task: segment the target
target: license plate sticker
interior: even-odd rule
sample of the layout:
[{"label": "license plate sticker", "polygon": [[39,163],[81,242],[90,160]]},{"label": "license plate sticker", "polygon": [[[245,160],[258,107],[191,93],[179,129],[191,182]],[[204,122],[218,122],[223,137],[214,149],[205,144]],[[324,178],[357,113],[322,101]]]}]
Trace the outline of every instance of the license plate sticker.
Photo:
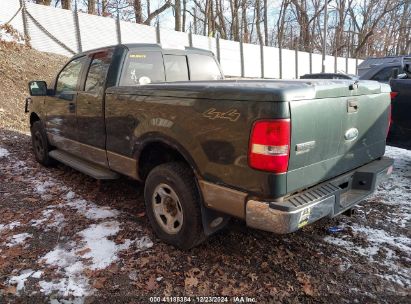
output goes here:
[{"label": "license plate sticker", "polygon": [[299,222],[298,224],[298,228],[302,228],[304,226],[308,224],[310,215],[311,215],[311,208],[307,208],[303,210],[300,216]]}]

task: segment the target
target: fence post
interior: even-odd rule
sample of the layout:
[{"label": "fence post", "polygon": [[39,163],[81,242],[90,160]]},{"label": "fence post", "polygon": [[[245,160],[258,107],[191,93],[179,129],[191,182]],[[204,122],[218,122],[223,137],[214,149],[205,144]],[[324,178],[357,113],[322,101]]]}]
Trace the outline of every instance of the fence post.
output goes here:
[{"label": "fence post", "polygon": [[261,78],[265,78],[264,61],[264,45],[262,44],[260,44],[260,56],[261,72]]},{"label": "fence post", "polygon": [[349,70],[349,58],[348,49],[347,51],[345,61],[346,61],[345,64],[346,62],[345,66],[346,64],[345,69],[347,75],[349,73],[348,68]]},{"label": "fence post", "polygon": [[22,15],[23,26],[23,30],[25,41],[26,46],[28,44],[29,36],[29,32],[27,20],[26,11],[25,0],[20,0],[20,4]]},{"label": "fence post", "polygon": [[298,43],[295,48],[295,79],[298,79],[299,70],[298,69]]},{"label": "fence post", "polygon": [[116,24],[116,28],[117,38],[118,44],[121,44],[122,42],[121,31],[121,27],[119,13],[117,12]]},{"label": "fence post", "polygon": [[189,46],[192,47],[193,47],[193,38],[191,28],[188,35],[189,42]]},{"label": "fence post", "polygon": [[334,55],[334,73],[337,73],[337,59],[338,61],[337,57],[338,59],[337,54],[337,50]]},{"label": "fence post", "polygon": [[279,78],[282,79],[282,48],[283,47],[279,46]]},{"label": "fence post", "polygon": [[240,43],[240,53],[241,69],[241,77],[245,77],[245,73],[244,60],[244,54],[243,45],[243,41],[241,38]]},{"label": "fence post", "polygon": [[309,55],[309,73],[312,74],[312,50],[310,50]]},{"label": "fence post", "polygon": [[77,0],[75,3],[75,8],[73,12],[73,17],[75,29],[75,34],[77,45],[77,50],[78,52],[82,52],[82,46],[81,37],[79,20],[78,16],[77,7]]},{"label": "fence post", "polygon": [[218,62],[221,63],[221,57],[220,42],[220,36],[218,32],[216,35],[216,42],[217,58]]},{"label": "fence post", "polygon": [[161,43],[160,28],[160,24],[158,21],[156,28],[156,40],[159,45]]}]

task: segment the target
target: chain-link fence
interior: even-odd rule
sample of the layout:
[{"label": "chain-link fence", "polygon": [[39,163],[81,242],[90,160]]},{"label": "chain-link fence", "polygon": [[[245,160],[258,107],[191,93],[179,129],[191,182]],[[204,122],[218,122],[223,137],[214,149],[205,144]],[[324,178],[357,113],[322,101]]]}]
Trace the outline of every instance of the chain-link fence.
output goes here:
[{"label": "chain-link fence", "polygon": [[[216,54],[226,76],[274,78],[292,79],[308,73],[318,73],[322,71],[322,55],[318,54],[225,40],[217,37],[209,37],[180,32],[123,21],[116,19],[80,13],[76,9],[72,11],[25,2],[24,0],[2,0],[3,4],[0,13],[0,24],[9,23],[20,32],[29,37],[32,47],[38,50],[70,56],[78,52],[119,43],[161,43],[163,47],[180,48],[187,46],[195,47],[209,50]],[[326,72],[343,72],[356,75],[356,69],[361,60],[345,57],[327,56],[325,58]]]}]

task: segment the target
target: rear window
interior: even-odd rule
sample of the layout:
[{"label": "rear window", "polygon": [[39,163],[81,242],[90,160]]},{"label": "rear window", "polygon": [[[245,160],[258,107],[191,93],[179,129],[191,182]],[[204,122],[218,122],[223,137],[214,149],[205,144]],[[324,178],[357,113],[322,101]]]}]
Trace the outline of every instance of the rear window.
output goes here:
[{"label": "rear window", "polygon": [[180,55],[164,55],[164,62],[166,73],[166,78],[167,82],[180,81],[188,81],[189,79],[188,71],[187,62],[186,56]]},{"label": "rear window", "polygon": [[128,54],[125,64],[123,68],[120,84],[122,86],[131,86],[165,81],[164,69],[163,60],[161,52],[153,51],[135,51],[131,50]]},{"label": "rear window", "polygon": [[386,67],[382,69],[374,75],[371,79],[371,80],[375,80],[381,82],[388,82],[390,78],[392,75],[393,69],[397,68],[400,72],[400,66],[392,66],[390,67]]},{"label": "rear window", "polygon": [[192,54],[188,56],[189,61],[190,73],[190,80],[217,80],[222,79],[221,72],[214,57],[205,55],[196,54]]}]

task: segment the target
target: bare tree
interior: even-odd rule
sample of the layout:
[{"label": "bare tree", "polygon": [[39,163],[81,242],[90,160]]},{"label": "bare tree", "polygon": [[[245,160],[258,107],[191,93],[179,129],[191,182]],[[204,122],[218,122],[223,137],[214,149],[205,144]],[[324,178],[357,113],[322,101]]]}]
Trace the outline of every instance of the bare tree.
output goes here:
[{"label": "bare tree", "polygon": [[91,14],[95,15],[96,13],[96,0],[88,0],[87,5],[89,15],[90,14]]},{"label": "bare tree", "polygon": [[174,8],[175,12],[175,31],[181,31],[181,0],[175,0]]},{"label": "bare tree", "polygon": [[35,3],[38,4],[49,6],[51,4],[51,0],[36,0]]},{"label": "bare tree", "polygon": [[63,9],[71,10],[71,0],[61,0],[61,5]]}]

